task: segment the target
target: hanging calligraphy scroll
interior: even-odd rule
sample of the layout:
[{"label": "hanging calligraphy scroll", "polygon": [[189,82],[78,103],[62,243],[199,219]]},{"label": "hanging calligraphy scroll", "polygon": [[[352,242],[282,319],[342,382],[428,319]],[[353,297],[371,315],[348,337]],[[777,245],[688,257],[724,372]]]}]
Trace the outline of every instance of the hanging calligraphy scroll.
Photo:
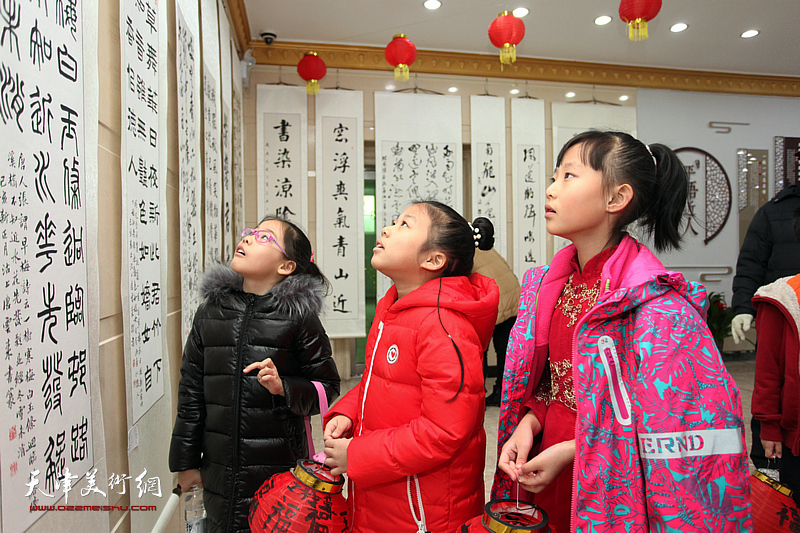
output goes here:
[{"label": "hanging calligraphy scroll", "polygon": [[166,192],[164,171],[167,167],[166,134],[166,73],[159,68],[158,49],[166,49],[165,7],[152,0],[124,0],[120,6],[122,84],[121,104],[124,120],[121,142],[123,238],[122,299],[127,372],[133,425],[164,394],[164,360],[166,349],[166,302],[164,289],[166,254],[164,249]]},{"label": "hanging calligraphy scroll", "polygon": [[202,269],[202,232],[200,212],[202,195],[200,158],[201,148],[200,118],[198,114],[200,98],[200,55],[197,37],[199,33],[199,15],[197,5],[187,1],[179,1],[176,5],[177,37],[177,63],[179,146],[179,195],[182,319],[182,338],[184,342],[190,332],[195,311],[200,304],[199,282]]},{"label": "hanging calligraphy scroll", "polygon": [[279,86],[258,85],[257,94],[257,176],[258,218],[268,215],[277,215],[300,223],[302,228],[308,228],[307,198],[307,96],[304,88]]},{"label": "hanging calligraphy scroll", "polygon": [[511,100],[512,134],[512,194],[513,198],[514,256],[513,266],[516,276],[521,279],[527,269],[547,264],[546,249],[546,229],[543,214],[545,202],[545,191],[547,186],[544,157],[545,133],[544,102],[540,100],[516,98]]},{"label": "hanging calligraphy scroll", "polygon": [[326,299],[323,320],[327,334],[330,338],[363,337],[365,332],[366,309],[365,304],[365,278],[364,267],[365,255],[363,243],[364,228],[363,115],[363,93],[359,91],[322,90],[316,97],[316,149],[317,229],[315,254],[320,267],[333,285],[331,293]]},{"label": "hanging calligraphy scroll", "polygon": [[495,227],[495,242],[494,247],[503,257],[507,257],[507,217],[506,168],[505,164],[506,154],[505,99],[500,98],[472,95],[470,99],[471,110],[470,115],[472,171],[471,181],[472,191],[472,218],[480,216],[490,219]]},{"label": "hanging calligraphy scroll", "polygon": [[218,2],[219,24],[219,40],[221,81],[220,85],[221,97],[221,152],[220,156],[222,187],[221,213],[222,217],[222,258],[224,263],[229,263],[234,253],[234,247],[238,242],[238,238],[234,235],[232,207],[233,203],[232,192],[232,160],[231,156],[232,136],[231,124],[232,114],[231,106],[232,84],[232,75],[230,28],[223,4],[221,0]]},{"label": "hanging calligraphy scroll", "polygon": [[232,207],[233,213],[233,247],[238,244],[238,234],[245,226],[244,188],[243,167],[243,148],[242,137],[243,125],[242,102],[241,98],[242,92],[242,80],[240,75],[238,55],[232,40],[230,46],[231,59],[233,67],[231,104],[232,108],[231,127],[231,164],[233,195]]},{"label": "hanging calligraphy scroll", "polygon": [[0,157],[0,289],[3,356],[0,417],[3,434],[0,444],[0,485],[2,489],[2,531],[24,531],[43,515],[29,506],[66,503],[65,482],[73,484],[86,475],[93,465],[94,430],[99,428],[98,439],[102,442],[102,420],[93,425],[91,392],[96,383],[98,329],[96,259],[97,139],[98,109],[96,37],[89,30],[97,27],[97,3],[76,0],[68,3],[25,2],[10,0],[0,6],[4,19],[0,48],[0,132],[3,147]]},{"label": "hanging calligraphy scroll", "polygon": [[205,197],[204,201],[205,245],[205,267],[222,260],[222,192],[221,163],[221,131],[220,70],[219,35],[217,16],[217,0],[201,0],[203,85],[203,153],[204,159],[203,172]]},{"label": "hanging calligraphy scroll", "polygon": [[[376,194],[376,231],[392,222],[412,201],[431,199],[443,202],[463,214],[462,134],[461,127],[461,99],[457,96],[443,96],[416,94],[375,92],[374,96],[375,104]],[[391,284],[389,279],[379,273],[377,283],[378,298],[382,297]]]}]

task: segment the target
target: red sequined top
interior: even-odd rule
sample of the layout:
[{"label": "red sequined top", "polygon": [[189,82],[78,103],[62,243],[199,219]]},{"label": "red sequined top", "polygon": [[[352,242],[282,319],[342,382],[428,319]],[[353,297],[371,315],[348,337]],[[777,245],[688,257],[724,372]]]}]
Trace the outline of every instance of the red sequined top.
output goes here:
[{"label": "red sequined top", "polygon": [[604,265],[617,248],[615,246],[601,252],[588,261],[581,273],[576,255],[572,260],[573,272],[565,286],[555,308],[551,322],[549,340],[549,368],[545,372],[529,404],[541,422],[544,418],[539,416],[540,409],[554,402],[558,402],[572,411],[576,411],[575,394],[572,373],[572,365],[573,341],[575,333],[575,326],[581,319],[595,304],[599,296],[603,291],[601,276]]}]

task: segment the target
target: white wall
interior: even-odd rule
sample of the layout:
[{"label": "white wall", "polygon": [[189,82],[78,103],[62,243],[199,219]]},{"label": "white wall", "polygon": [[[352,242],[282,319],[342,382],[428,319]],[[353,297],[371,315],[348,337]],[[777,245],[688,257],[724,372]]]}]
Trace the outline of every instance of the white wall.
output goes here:
[{"label": "white wall", "polygon": [[[667,266],[681,270],[688,279],[698,281],[702,272],[719,272],[722,268],[710,268],[730,266],[735,270],[739,246],[737,194],[737,148],[745,148],[769,150],[769,175],[770,197],[774,196],[774,136],[800,136],[800,100],[793,98],[746,96],[640,89],[637,93],[638,125],[639,138],[646,143],[662,143],[672,148],[689,147],[699,148],[713,155],[723,167],[731,183],[733,196],[730,216],[721,233],[705,246],[702,235],[686,240],[683,251],[659,255]],[[719,281],[702,281],[709,291],[726,292],[726,301],[730,303],[733,274],[721,277],[715,276]],[[716,133],[720,129],[709,127],[710,122],[750,123],[747,125],[731,125],[730,133]],[[705,268],[679,268],[686,266]]]}]

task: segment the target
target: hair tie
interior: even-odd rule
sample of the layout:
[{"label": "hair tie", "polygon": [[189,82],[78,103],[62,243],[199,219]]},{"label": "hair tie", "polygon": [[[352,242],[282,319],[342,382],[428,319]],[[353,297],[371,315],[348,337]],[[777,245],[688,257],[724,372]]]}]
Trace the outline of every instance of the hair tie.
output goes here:
[{"label": "hair tie", "polygon": [[310,263],[315,263],[314,254],[313,250],[312,250],[310,258]]},{"label": "hair tie", "polygon": [[645,145],[645,146],[647,150],[654,162],[654,164],[657,168],[657,161],[649,145]]}]

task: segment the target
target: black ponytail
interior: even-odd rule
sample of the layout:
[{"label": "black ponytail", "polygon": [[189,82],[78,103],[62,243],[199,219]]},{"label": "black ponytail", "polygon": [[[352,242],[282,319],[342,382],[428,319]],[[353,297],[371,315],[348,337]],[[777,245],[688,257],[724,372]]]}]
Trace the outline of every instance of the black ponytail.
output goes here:
[{"label": "black ponytail", "polygon": [[641,224],[653,239],[654,248],[658,251],[680,248],[682,234],[680,230],[687,202],[689,181],[684,166],[677,155],[669,148],[661,144],[650,144],[649,149],[656,161],[656,178],[654,195],[649,201],[643,202],[644,212],[641,220]]},{"label": "black ponytail", "polygon": [[580,156],[583,163],[602,173],[604,189],[609,189],[616,185],[629,184],[633,191],[633,198],[617,219],[612,232],[619,233],[628,225],[638,221],[647,235],[652,237],[654,248],[658,251],[680,248],[682,237],[680,229],[687,200],[689,181],[683,165],[677,155],[669,148],[658,143],[647,146],[627,133],[620,132],[591,130],[575,136],[563,146],[557,159],[557,168],[568,149],[581,144]]},{"label": "black ponytail", "polygon": [[304,232],[294,223],[284,218],[275,216],[268,215],[263,218],[259,224],[267,221],[274,220],[282,223],[284,227],[284,246],[288,259],[295,262],[296,266],[295,270],[289,275],[305,274],[317,279],[324,288],[324,294],[327,295],[330,291],[331,286],[329,281],[321,271],[314,260],[312,247],[310,241]]}]

